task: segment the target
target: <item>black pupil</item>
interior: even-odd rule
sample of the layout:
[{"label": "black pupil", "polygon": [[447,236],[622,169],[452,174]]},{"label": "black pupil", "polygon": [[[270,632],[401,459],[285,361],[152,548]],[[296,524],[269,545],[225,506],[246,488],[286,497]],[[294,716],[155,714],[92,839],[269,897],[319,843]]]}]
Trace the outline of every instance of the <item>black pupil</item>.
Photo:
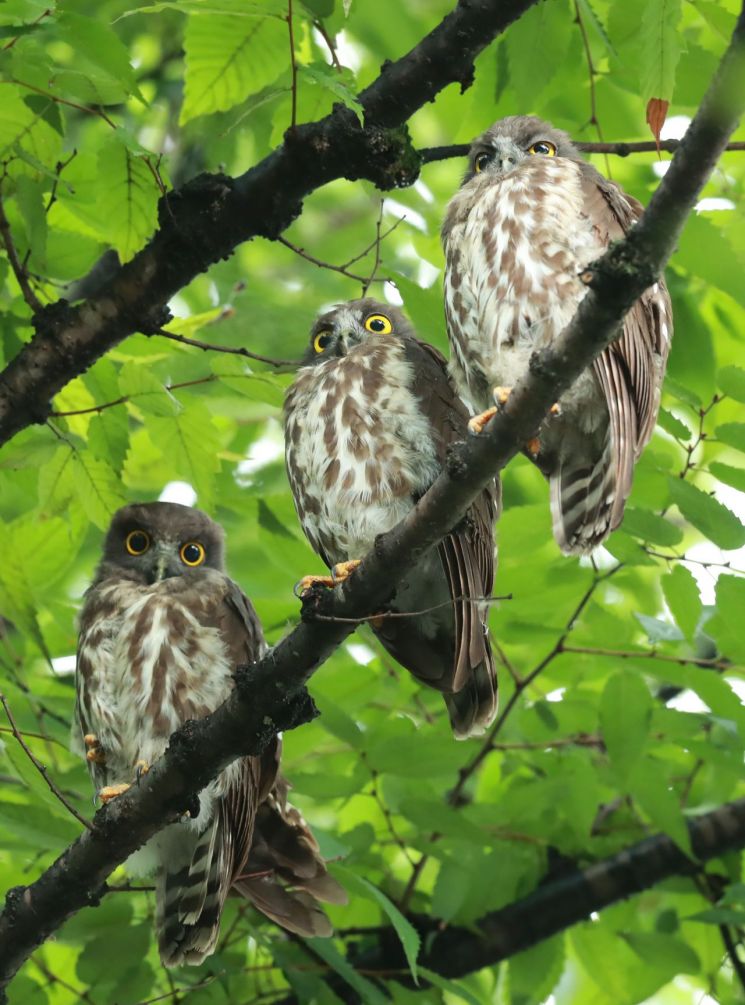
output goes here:
[{"label": "black pupil", "polygon": [[481,154],[477,159],[477,164],[479,168],[483,168],[488,160],[488,154]]},{"label": "black pupil", "polygon": [[317,339],[317,343],[321,348],[325,348],[328,345],[330,337],[327,335],[320,335]]},{"label": "black pupil", "polygon": [[183,555],[185,561],[192,563],[198,562],[201,556],[201,549],[195,544],[189,544],[184,548]]},{"label": "black pupil", "polygon": [[545,143],[536,143],[536,149],[538,153],[544,154],[548,153],[549,149],[548,145]]},{"label": "black pupil", "polygon": [[132,533],[129,539],[129,544],[132,551],[136,553],[142,552],[147,548],[148,540],[146,535],[142,532]]},{"label": "black pupil", "polygon": [[381,318],[377,318],[370,321],[370,326],[372,330],[378,332],[382,331],[385,327],[385,323]]}]

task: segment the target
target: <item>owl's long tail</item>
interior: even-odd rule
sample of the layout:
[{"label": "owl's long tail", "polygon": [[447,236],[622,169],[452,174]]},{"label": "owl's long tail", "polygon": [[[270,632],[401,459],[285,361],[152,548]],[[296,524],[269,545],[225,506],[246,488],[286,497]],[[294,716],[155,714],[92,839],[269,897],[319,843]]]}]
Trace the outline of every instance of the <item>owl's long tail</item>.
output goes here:
[{"label": "owl's long tail", "polygon": [[587,554],[604,541],[620,521],[623,511],[623,500],[617,500],[617,467],[614,461],[610,431],[598,459],[563,457],[550,477],[551,510],[554,536],[562,551],[568,554]]},{"label": "owl's long tail", "polygon": [[159,874],[156,892],[156,929],[161,960],[165,966],[171,967],[183,964],[198,964],[214,951],[219,933],[220,916],[229,887],[232,870],[232,863],[225,837],[225,829],[221,824],[221,816],[218,812],[194,842],[194,832],[185,830],[182,836],[180,856],[173,847]]},{"label": "owl's long tail", "polygon": [[453,733],[457,740],[482,735],[494,719],[497,708],[497,682],[496,669],[491,649],[487,647],[486,656],[483,662],[471,670],[465,686],[459,692],[443,695],[446,704]]}]

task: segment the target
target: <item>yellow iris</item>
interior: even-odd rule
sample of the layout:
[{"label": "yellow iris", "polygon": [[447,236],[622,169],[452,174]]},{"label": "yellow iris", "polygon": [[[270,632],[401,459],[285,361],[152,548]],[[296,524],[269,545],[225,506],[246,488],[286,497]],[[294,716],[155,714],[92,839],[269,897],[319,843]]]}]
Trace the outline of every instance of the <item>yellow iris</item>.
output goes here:
[{"label": "yellow iris", "polygon": [[180,552],[180,556],[185,565],[192,567],[198,566],[204,562],[206,555],[204,547],[199,542],[185,542],[181,547]]},{"label": "yellow iris", "polygon": [[386,335],[391,333],[393,329],[392,322],[384,315],[380,314],[373,314],[366,318],[364,325],[367,330],[375,334]]}]

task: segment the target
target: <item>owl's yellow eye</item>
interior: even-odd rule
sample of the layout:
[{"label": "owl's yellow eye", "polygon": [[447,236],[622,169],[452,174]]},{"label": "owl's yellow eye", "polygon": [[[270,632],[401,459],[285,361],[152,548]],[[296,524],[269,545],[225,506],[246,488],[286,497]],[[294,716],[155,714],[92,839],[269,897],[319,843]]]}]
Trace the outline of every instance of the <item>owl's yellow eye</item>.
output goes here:
[{"label": "owl's yellow eye", "polygon": [[477,155],[474,161],[474,169],[476,173],[480,173],[486,166],[491,158],[491,154],[484,152]]},{"label": "owl's yellow eye", "polygon": [[125,547],[128,553],[133,556],[138,556],[145,553],[150,546],[151,542],[150,536],[147,532],[140,530],[134,530],[128,534],[125,540]]},{"label": "owl's yellow eye", "polygon": [[180,552],[180,556],[185,565],[192,567],[198,566],[204,562],[206,555],[204,547],[199,542],[186,542],[181,547]]},{"label": "owl's yellow eye", "polygon": [[313,348],[316,353],[322,353],[331,340],[331,334],[327,331],[322,331],[317,333],[313,340]]},{"label": "owl's yellow eye", "polygon": [[532,155],[543,155],[551,157],[556,156],[557,149],[555,145],[548,141],[538,141],[529,148],[528,153]]},{"label": "owl's yellow eye", "polygon": [[393,329],[391,321],[385,316],[381,314],[373,314],[366,318],[364,325],[367,330],[376,334],[386,335],[391,333]]}]

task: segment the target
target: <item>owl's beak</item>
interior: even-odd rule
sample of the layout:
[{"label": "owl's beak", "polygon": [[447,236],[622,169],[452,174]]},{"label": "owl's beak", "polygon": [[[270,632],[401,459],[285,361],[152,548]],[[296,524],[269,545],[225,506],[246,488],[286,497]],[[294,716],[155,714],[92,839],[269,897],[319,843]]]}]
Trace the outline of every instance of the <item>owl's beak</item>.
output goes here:
[{"label": "owl's beak", "polygon": [[525,157],[525,153],[509,138],[505,137],[497,137],[493,142],[495,152],[495,156],[491,161],[489,166],[498,174],[504,174],[510,171]]},{"label": "owl's beak", "polygon": [[156,545],[155,554],[154,556],[155,560],[152,569],[152,579],[153,583],[157,583],[168,577],[169,573],[169,567],[171,556],[169,550],[160,546]]},{"label": "owl's beak", "polygon": [[361,342],[361,337],[359,332],[353,328],[349,328],[340,332],[336,345],[337,355],[342,356],[346,355],[349,351]]}]

